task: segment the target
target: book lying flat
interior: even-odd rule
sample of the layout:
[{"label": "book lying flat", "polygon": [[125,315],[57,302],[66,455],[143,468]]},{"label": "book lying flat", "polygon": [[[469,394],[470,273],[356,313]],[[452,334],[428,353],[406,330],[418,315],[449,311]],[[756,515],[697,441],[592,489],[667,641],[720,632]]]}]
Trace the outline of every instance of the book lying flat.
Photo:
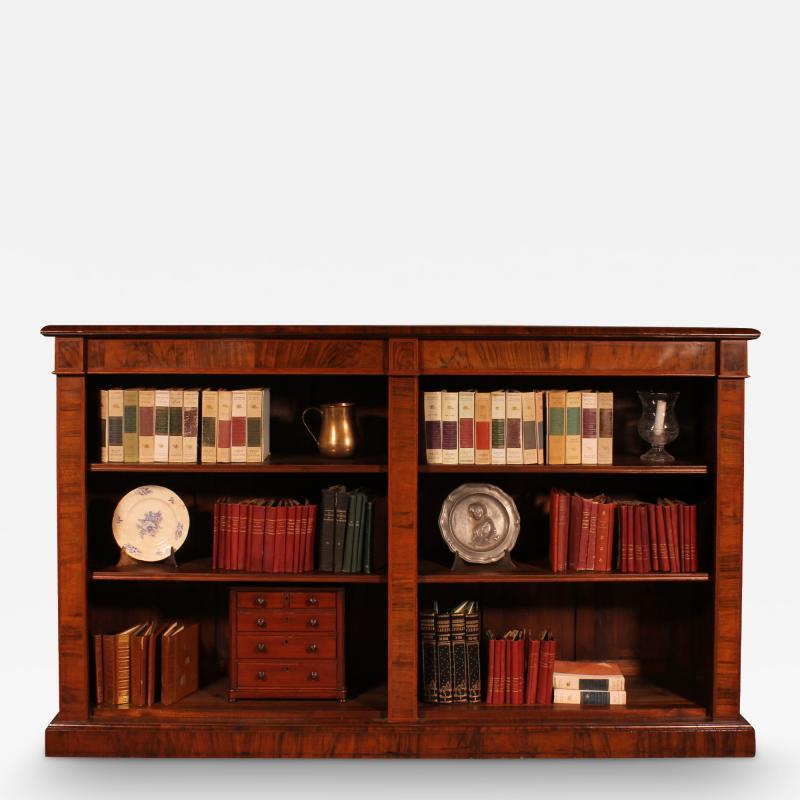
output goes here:
[{"label": "book lying flat", "polygon": [[[617,663],[611,662],[589,661],[568,661],[556,660],[555,665],[553,683],[554,688],[566,690],[613,692],[625,691],[625,679]],[[567,699],[559,702],[572,702]]]}]

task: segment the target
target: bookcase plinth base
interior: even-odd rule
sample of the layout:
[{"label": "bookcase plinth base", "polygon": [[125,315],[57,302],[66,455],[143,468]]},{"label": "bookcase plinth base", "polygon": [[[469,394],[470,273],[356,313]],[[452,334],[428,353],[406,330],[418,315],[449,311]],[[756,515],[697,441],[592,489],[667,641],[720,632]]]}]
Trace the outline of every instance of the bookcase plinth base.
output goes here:
[{"label": "bookcase plinth base", "polygon": [[211,757],[362,758],[573,758],[696,757],[753,756],[755,752],[755,731],[744,718],[722,722],[708,721],[684,723],[647,722],[590,724],[482,725],[471,726],[416,723],[326,724],[323,729],[313,724],[271,725],[252,722],[194,724],[161,722],[155,723],[130,722],[60,721],[57,716],[45,731],[45,753],[49,756]]}]

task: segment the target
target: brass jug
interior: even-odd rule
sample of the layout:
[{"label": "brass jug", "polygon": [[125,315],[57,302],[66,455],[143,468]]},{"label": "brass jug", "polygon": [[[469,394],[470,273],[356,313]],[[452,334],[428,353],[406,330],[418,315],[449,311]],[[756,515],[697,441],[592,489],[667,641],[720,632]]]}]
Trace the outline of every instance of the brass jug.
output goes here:
[{"label": "brass jug", "polygon": [[[301,415],[302,422],[318,446],[321,455],[330,457],[345,458],[353,455],[356,447],[356,438],[353,412],[355,404],[348,402],[324,404],[319,407],[307,408]],[[312,411],[319,412],[321,419],[320,435],[316,437],[306,422],[306,414]]]}]

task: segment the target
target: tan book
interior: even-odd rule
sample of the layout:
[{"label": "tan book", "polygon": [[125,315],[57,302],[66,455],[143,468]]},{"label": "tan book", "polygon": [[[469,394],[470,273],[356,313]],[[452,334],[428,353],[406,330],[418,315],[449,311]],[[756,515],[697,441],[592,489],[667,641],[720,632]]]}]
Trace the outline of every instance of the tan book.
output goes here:
[{"label": "tan book", "polygon": [[597,463],[601,465],[609,465],[613,463],[613,392],[600,392],[597,394],[598,420]]},{"label": "tan book", "polygon": [[125,389],[123,393],[123,459],[125,463],[138,463],[139,459],[138,440],[139,436],[138,431],[139,420],[138,415],[138,389]]},{"label": "tan book", "polygon": [[553,703],[558,703],[576,705],[626,705],[626,691],[610,691],[610,692],[586,690],[587,691],[562,689],[554,689]]},{"label": "tan book", "polygon": [[547,394],[547,464],[565,464],[566,446],[565,426],[566,420],[566,390],[549,390]]},{"label": "tan book", "polygon": [[168,457],[169,463],[183,463],[183,389],[171,389],[169,392],[169,452]]},{"label": "tan book", "polygon": [[475,464],[475,393],[471,391],[460,391],[458,403],[459,405],[458,438],[459,449],[458,464]]},{"label": "tan book", "polygon": [[506,463],[510,465],[521,465],[523,461],[522,422],[522,393],[518,391],[507,391],[506,396]]},{"label": "tan book", "polygon": [[565,463],[571,465],[581,465],[581,405],[582,391],[568,391],[566,397],[566,420]]},{"label": "tan book", "polygon": [[269,389],[249,389],[246,394],[247,412],[247,428],[246,461],[250,463],[262,463],[268,454],[265,450],[264,428],[269,424]]},{"label": "tan book", "polygon": [[155,391],[154,424],[154,463],[169,463],[169,429],[170,407],[170,391],[165,389]]},{"label": "tan book", "polygon": [[198,389],[186,389],[183,394],[182,439],[182,462],[191,464],[198,462],[199,405],[199,399],[200,393]]},{"label": "tan book", "polygon": [[614,662],[600,661],[575,661],[555,660],[553,686],[557,689],[583,690],[620,691],[625,690],[625,678],[618,664]]},{"label": "tan book", "polygon": [[545,464],[545,418],[544,414],[545,402],[545,391],[535,391],[535,405],[537,438],[537,446],[538,464]]},{"label": "tan book", "polygon": [[153,463],[155,458],[155,438],[154,431],[155,409],[155,390],[149,389],[139,390],[139,463]]},{"label": "tan book", "polygon": [[491,464],[491,394],[487,392],[475,392],[475,464]]},{"label": "tan book", "polygon": [[538,463],[537,431],[536,424],[535,392],[522,392],[522,463],[527,465]]},{"label": "tan book", "polygon": [[218,395],[217,445],[217,463],[231,463],[231,438],[232,392],[228,390],[219,390]]},{"label": "tan book", "polygon": [[458,392],[442,391],[442,464],[458,464]]},{"label": "tan book", "polygon": [[493,391],[491,394],[491,464],[506,464],[506,391]]},{"label": "tan book", "polygon": [[232,392],[231,423],[231,463],[246,463],[247,459],[247,390],[237,390]]},{"label": "tan book", "polygon": [[442,420],[441,391],[425,391],[423,397],[424,429],[426,460],[426,464],[442,464]]},{"label": "tan book", "polygon": [[597,393],[589,391],[583,391],[581,397],[581,464],[593,465],[598,463],[597,436]]},{"label": "tan book", "polygon": [[108,463],[108,390],[100,390],[99,398],[100,416],[100,463]]},{"label": "tan book", "polygon": [[215,464],[217,460],[217,436],[218,414],[218,400],[219,394],[216,390],[204,389],[201,396],[201,463]]},{"label": "tan book", "polygon": [[122,463],[124,459],[123,434],[123,411],[124,405],[122,389],[110,389],[108,393],[108,462],[113,463]]}]

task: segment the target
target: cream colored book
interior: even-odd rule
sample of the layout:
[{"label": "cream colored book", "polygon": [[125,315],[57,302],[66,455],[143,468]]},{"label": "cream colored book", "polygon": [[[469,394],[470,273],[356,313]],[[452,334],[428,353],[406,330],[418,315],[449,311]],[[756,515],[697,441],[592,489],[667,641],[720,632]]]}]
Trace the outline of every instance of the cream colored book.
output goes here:
[{"label": "cream colored book", "polygon": [[545,391],[536,391],[535,393],[536,436],[538,463],[545,464],[545,419],[544,415],[545,399]]},{"label": "cream colored book", "polygon": [[100,463],[108,463],[108,390],[100,390],[99,398],[100,418]]},{"label": "cream colored book", "polygon": [[182,457],[183,463],[197,463],[198,459],[199,408],[200,393],[199,389],[188,389],[183,391],[183,432]]},{"label": "cream colored book", "polygon": [[139,463],[153,463],[155,458],[155,438],[154,431],[155,409],[155,389],[141,389],[139,393]]},{"label": "cream colored book", "polygon": [[523,464],[538,464],[537,432],[536,425],[535,402],[535,392],[531,391],[522,393],[522,448]]},{"label": "cream colored book", "polygon": [[547,464],[561,465],[565,463],[565,449],[566,445],[565,434],[566,408],[566,390],[549,390],[547,394]]},{"label": "cream colored book", "polygon": [[558,703],[576,705],[626,705],[626,691],[604,691],[582,690],[554,689],[554,703]]},{"label": "cream colored book", "polygon": [[247,390],[237,390],[232,392],[231,425],[231,463],[247,463]]},{"label": "cream colored book", "polygon": [[506,396],[506,463],[510,465],[523,465],[522,426],[522,393],[518,391],[507,391]]},{"label": "cream colored book", "polygon": [[261,463],[265,460],[263,431],[265,423],[264,415],[265,391],[267,399],[267,414],[268,410],[269,390],[259,389],[249,389],[246,394],[247,422],[246,462],[251,463]]},{"label": "cream colored book", "polygon": [[506,391],[495,391],[491,393],[491,464],[506,464]]},{"label": "cream colored book", "polygon": [[458,392],[442,391],[442,464],[458,464]]},{"label": "cream colored book", "polygon": [[601,465],[611,465],[613,461],[613,392],[599,392],[597,396],[598,414],[598,423],[597,463]]},{"label": "cream colored book", "polygon": [[597,392],[583,391],[581,398],[581,464],[594,465],[598,463],[597,412]]},{"label": "cream colored book", "polygon": [[232,392],[228,390],[219,390],[218,396],[217,444],[217,463],[231,463],[231,436]]},{"label": "cream colored book", "polygon": [[487,392],[475,392],[475,464],[491,464],[491,394]]},{"label": "cream colored book", "polygon": [[569,465],[577,465],[581,463],[581,391],[568,391],[566,397],[566,431],[565,454],[565,463]]},{"label": "cream colored book", "polygon": [[108,391],[108,462],[113,463],[122,463],[124,459],[123,432],[124,394],[122,389],[113,389]]},{"label": "cream colored book", "polygon": [[210,389],[203,389],[201,396],[201,463],[215,464],[217,460],[217,436],[218,414],[218,391]]},{"label": "cream colored book", "polygon": [[554,666],[553,687],[557,689],[605,691],[625,691],[625,678],[617,662],[568,661],[556,660]]},{"label": "cream colored book", "polygon": [[183,395],[184,393],[182,389],[169,389],[169,463],[183,463]]},{"label": "cream colored book", "polygon": [[170,390],[155,390],[154,425],[154,459],[155,463],[169,463],[169,429],[170,407]]},{"label": "cream colored book", "polygon": [[458,442],[459,446],[459,464],[475,464],[475,393],[471,391],[460,391],[459,398]]},{"label": "cream colored book", "polygon": [[441,391],[426,391],[423,396],[424,424],[426,459],[426,464],[442,464],[442,420]]}]

